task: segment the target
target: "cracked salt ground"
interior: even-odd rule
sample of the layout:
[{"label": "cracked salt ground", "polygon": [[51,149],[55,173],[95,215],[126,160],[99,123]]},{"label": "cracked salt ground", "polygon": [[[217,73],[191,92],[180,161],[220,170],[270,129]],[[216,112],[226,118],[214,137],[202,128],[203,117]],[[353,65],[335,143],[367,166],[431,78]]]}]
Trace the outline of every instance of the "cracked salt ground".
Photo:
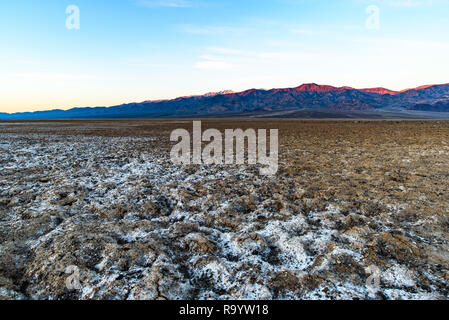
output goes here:
[{"label": "cracked salt ground", "polygon": [[[1,135],[2,142],[0,158],[0,298],[65,299],[376,299],[448,298],[447,218],[434,211],[423,214],[410,212],[410,203],[397,201],[384,195],[368,200],[360,208],[354,208],[353,192],[348,196],[343,188],[334,198],[315,192],[314,173],[324,180],[331,175],[296,169],[302,176],[290,175],[287,171],[296,155],[293,151],[280,160],[280,172],[275,178],[259,176],[257,167],[207,166],[175,167],[170,162],[163,144],[155,138],[121,138],[77,135],[71,136],[33,134],[22,135],[10,133]],[[79,267],[82,290],[67,290],[65,269],[71,265]],[[380,289],[374,291],[366,285],[368,275],[366,268],[374,264],[381,270]],[[398,193],[397,198],[417,189],[400,180],[395,187],[404,186],[406,191]],[[325,154],[321,159],[314,155],[314,161],[328,161]],[[420,193],[420,197],[432,198],[430,193]],[[311,147],[301,144],[301,151]]]}]

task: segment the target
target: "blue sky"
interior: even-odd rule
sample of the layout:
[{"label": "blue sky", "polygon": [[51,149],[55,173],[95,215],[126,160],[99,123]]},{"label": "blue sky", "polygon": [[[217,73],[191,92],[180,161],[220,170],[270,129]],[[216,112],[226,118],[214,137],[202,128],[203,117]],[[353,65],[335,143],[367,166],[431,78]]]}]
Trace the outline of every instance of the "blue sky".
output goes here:
[{"label": "blue sky", "polygon": [[[291,87],[310,82],[340,86],[367,87],[383,86],[393,89],[403,89],[424,84],[449,82],[449,0],[174,0],[5,0],[0,2],[0,112],[28,111],[81,106],[107,106],[136,101],[152,100],[231,89],[236,91],[255,88]],[[66,29],[66,7],[76,5],[80,11],[80,30]],[[370,5],[379,11],[379,19],[373,18],[373,11],[366,12]]]}]

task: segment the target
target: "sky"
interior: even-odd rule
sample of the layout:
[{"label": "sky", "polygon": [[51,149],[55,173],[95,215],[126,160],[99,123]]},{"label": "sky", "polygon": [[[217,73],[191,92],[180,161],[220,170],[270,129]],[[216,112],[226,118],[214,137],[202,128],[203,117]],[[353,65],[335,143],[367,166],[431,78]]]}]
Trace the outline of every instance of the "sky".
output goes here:
[{"label": "sky", "polygon": [[173,98],[181,96],[228,90],[240,91],[252,88],[270,88],[296,87],[303,83],[314,83],[361,88],[383,86],[395,91],[427,84],[449,83],[449,0],[69,0],[1,0],[0,8],[0,112],[18,112],[90,106],[110,106],[124,103]]}]

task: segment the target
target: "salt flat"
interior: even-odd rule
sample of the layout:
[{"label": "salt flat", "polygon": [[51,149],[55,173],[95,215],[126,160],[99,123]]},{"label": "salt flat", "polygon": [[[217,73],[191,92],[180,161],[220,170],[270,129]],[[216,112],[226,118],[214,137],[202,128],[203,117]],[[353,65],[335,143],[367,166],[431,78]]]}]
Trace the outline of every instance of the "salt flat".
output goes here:
[{"label": "salt flat", "polygon": [[[449,121],[329,121],[237,120],[205,120],[204,128],[254,128],[279,129],[279,172],[274,176],[260,176],[258,166],[174,166],[170,160],[170,131],[179,127],[191,130],[191,122],[145,120],[28,122],[24,124],[2,123],[0,129],[0,298],[43,299],[396,299],[447,299],[449,295]],[[70,265],[79,268],[81,290],[67,290],[65,269]],[[366,285],[370,275],[369,266],[380,270],[379,287]]]}]

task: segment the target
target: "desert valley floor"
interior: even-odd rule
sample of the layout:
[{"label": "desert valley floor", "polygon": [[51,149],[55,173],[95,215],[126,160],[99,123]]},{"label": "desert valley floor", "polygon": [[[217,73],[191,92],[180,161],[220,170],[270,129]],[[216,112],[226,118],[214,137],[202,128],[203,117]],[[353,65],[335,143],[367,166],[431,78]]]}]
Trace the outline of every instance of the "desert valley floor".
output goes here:
[{"label": "desert valley floor", "polygon": [[[0,299],[448,299],[449,292],[449,121],[352,121],[236,120],[204,120],[203,128],[248,128],[279,129],[279,172],[274,176],[260,176],[258,166],[174,166],[170,160],[170,132],[177,128],[192,129],[192,122],[187,120],[153,120],[0,122]],[[77,290],[67,289],[68,266],[78,267],[81,287]],[[374,284],[374,270],[378,270],[379,285]]]}]

